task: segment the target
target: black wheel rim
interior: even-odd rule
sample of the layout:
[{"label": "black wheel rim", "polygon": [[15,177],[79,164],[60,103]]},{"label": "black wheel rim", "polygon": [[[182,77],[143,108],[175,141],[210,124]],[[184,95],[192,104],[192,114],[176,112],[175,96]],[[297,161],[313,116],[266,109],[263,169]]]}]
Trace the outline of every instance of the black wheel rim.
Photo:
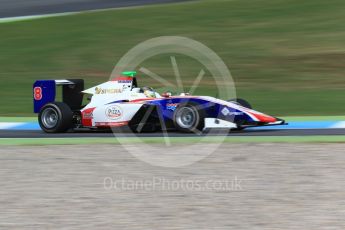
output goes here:
[{"label": "black wheel rim", "polygon": [[57,111],[52,108],[48,108],[43,111],[41,118],[42,123],[44,126],[45,127],[49,129],[53,128],[57,125],[59,117]]},{"label": "black wheel rim", "polygon": [[191,129],[195,124],[195,123],[197,116],[196,111],[189,107],[182,107],[178,112],[176,116],[176,121],[180,128]]}]

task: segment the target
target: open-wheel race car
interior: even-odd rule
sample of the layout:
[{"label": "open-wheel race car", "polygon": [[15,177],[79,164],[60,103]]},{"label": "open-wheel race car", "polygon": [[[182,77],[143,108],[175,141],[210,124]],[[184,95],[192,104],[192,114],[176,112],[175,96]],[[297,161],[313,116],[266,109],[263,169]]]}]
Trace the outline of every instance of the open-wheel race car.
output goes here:
[{"label": "open-wheel race car", "polygon": [[[227,101],[208,96],[195,96],[184,94],[173,96],[169,93],[159,94],[149,87],[138,87],[135,70],[129,72],[123,72],[121,76],[91,88],[84,90],[84,81],[80,79],[62,80],[38,80],[33,84],[34,106],[34,112],[38,114],[38,119],[41,129],[48,133],[64,132],[84,128],[92,130],[100,130],[115,127],[127,126],[134,132],[147,132],[167,130],[176,130],[184,132],[201,132],[207,129],[221,128],[240,130],[247,127],[285,124],[284,120],[253,110],[248,102],[242,99],[235,99]],[[62,97],[61,101],[56,101],[57,86],[62,86]],[[83,107],[83,94],[90,94],[89,103]]]}]

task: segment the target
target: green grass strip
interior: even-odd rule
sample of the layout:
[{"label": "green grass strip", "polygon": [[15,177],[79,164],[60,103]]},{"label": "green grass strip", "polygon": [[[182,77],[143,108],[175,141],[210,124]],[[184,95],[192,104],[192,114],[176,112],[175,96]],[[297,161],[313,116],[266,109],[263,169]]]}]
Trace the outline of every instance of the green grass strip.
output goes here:
[{"label": "green grass strip", "polygon": [[345,116],[289,116],[287,117],[282,117],[287,121],[293,122],[296,121],[345,121]]},{"label": "green grass strip", "polygon": [[[32,116],[32,83],[38,79],[52,79],[71,76],[85,79],[86,88],[94,86],[108,80],[113,67],[122,56],[140,42],[159,36],[182,36],[194,39],[204,44],[216,52],[230,69],[235,83],[237,97],[246,99],[259,111],[274,115],[338,115],[345,114],[343,86],[345,82],[343,71],[345,52],[345,34],[343,29],[345,1],[335,0],[330,3],[324,0],[302,1],[295,0],[283,1],[262,0],[258,1],[250,1],[208,0],[177,4],[157,5],[82,13],[68,16],[44,18],[37,20],[19,21],[12,23],[0,23],[1,41],[0,71],[2,104],[1,115],[21,116]],[[191,87],[200,69],[205,67],[195,59],[181,54],[175,54],[185,88]],[[141,65],[169,81],[173,79],[169,54],[161,54],[145,60]],[[194,94],[214,96],[219,94],[212,75],[207,70],[204,76]],[[164,85],[140,73],[138,79],[140,85],[149,85],[159,90]],[[173,86],[170,90],[175,91]]]},{"label": "green grass strip", "polygon": [[[345,116],[288,116],[284,117],[281,117],[287,121],[293,122],[294,121],[345,121]],[[0,122],[37,122],[37,117],[0,117]]]},{"label": "green grass strip", "polygon": [[0,117],[0,122],[37,122],[37,117]]},{"label": "green grass strip", "polygon": [[[345,142],[345,135],[333,136],[329,136],[325,135],[323,136],[253,136],[249,137],[249,136],[244,137],[232,136],[224,138],[220,137],[209,137],[205,138],[201,137],[176,137],[170,138],[170,144],[193,144],[198,142],[203,143],[215,143],[219,142],[224,143],[316,143],[340,143]],[[164,144],[164,137],[127,138],[119,140],[115,138],[109,137],[111,138],[4,138],[0,139],[0,145],[38,145],[72,145],[95,144],[136,144],[140,143],[151,144]]]}]

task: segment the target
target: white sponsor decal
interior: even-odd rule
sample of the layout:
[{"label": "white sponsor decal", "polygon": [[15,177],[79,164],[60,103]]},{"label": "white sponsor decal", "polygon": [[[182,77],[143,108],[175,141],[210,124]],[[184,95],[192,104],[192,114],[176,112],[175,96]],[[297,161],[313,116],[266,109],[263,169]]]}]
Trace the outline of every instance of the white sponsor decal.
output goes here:
[{"label": "white sponsor decal", "polygon": [[122,110],[119,106],[113,105],[108,107],[107,107],[105,111],[105,113],[107,117],[108,118],[112,120],[116,120],[121,118],[123,113],[122,114]]},{"label": "white sponsor decal", "polygon": [[122,89],[113,89],[109,88],[111,89],[106,88],[106,89],[98,87],[96,87],[95,90],[95,94],[113,94],[122,93]]},{"label": "white sponsor decal", "polygon": [[234,116],[238,115],[242,115],[245,113],[241,112],[230,112],[229,115],[236,115]]},{"label": "white sponsor decal", "polygon": [[225,106],[221,111],[224,116],[227,116],[230,112]]},{"label": "white sponsor decal", "polygon": [[229,109],[225,107],[221,110],[221,112],[224,116],[233,115],[234,116],[239,115],[243,115],[244,113],[243,112],[239,112],[233,111],[234,112],[229,111]]}]

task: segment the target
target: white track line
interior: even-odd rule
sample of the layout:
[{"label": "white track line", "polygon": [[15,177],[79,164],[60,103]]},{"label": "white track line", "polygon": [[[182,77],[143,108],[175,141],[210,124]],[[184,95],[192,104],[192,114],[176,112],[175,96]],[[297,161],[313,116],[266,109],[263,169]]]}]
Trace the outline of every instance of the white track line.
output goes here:
[{"label": "white track line", "polygon": [[25,122],[0,122],[0,130],[9,129],[20,126],[26,124]]},{"label": "white track line", "polygon": [[4,18],[0,18],[0,23],[8,23],[12,22],[23,21],[39,19],[52,17],[56,17],[70,15],[77,14],[81,12],[67,12],[69,13],[64,13],[48,14],[38,15],[28,16],[10,17]]},{"label": "white track line", "polygon": [[340,121],[336,123],[329,128],[345,128],[345,121]]},{"label": "white track line", "polygon": [[[151,7],[159,7],[163,4],[152,4],[132,6],[117,7],[109,8],[94,9],[78,11],[70,12],[57,13],[47,14],[36,15],[24,16],[10,17],[4,18],[0,18],[0,24],[3,23],[9,23],[13,22],[22,21],[32,20],[45,18],[54,17],[64,16],[73,15],[81,13],[87,13],[100,12],[118,10],[137,9]],[[172,4],[176,5],[185,4],[189,4],[194,3],[193,1],[187,2],[189,1],[185,2],[166,3],[166,5],[170,5]]]}]

